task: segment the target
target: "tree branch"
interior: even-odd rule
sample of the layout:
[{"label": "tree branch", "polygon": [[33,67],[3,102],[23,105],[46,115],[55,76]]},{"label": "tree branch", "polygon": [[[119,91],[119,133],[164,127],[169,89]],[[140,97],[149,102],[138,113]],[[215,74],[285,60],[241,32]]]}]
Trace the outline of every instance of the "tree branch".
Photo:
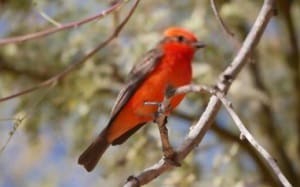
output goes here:
[{"label": "tree branch", "polygon": [[[235,143],[238,143],[244,151],[248,153],[255,163],[260,170],[261,174],[263,175],[262,178],[267,183],[272,186],[279,186],[278,183],[278,177],[273,175],[273,171],[268,166],[262,157],[261,157],[259,152],[247,141],[240,141],[240,137],[235,133],[230,131],[230,130],[220,127],[220,126],[215,119],[213,126],[212,124],[211,130],[217,135],[217,136],[223,140]],[[176,111],[174,111],[176,116],[189,121],[193,121],[196,117],[195,116],[187,115],[187,114]]]},{"label": "tree branch", "polygon": [[82,25],[98,19],[100,19],[106,16],[107,15],[112,13],[120,8],[123,4],[123,3],[129,1],[127,0],[120,0],[107,9],[97,14],[81,20],[60,25],[62,26],[57,26],[41,31],[24,35],[20,36],[6,38],[0,39],[0,46],[5,45],[11,43],[18,43],[43,37],[53,34],[60,31],[69,29],[76,28]]},{"label": "tree branch", "polygon": [[273,172],[260,155],[260,153],[247,141],[240,141],[240,137],[236,134],[224,128],[221,128],[219,124],[214,124],[211,129],[215,134],[223,140],[235,143],[238,143],[241,147],[253,160],[256,165],[257,168],[259,169],[262,176],[262,180],[267,184],[274,187],[279,185],[277,176],[273,176]]},{"label": "tree branch", "polygon": [[166,126],[167,122],[167,116],[168,108],[170,104],[170,100],[172,96],[172,95],[167,94],[174,88],[168,87],[167,87],[165,92],[165,96],[163,101],[162,103],[154,102],[147,102],[147,101],[143,104],[148,105],[156,105],[158,106],[158,110],[155,114],[154,119],[154,121],[157,125],[159,130],[162,146],[162,150],[164,158],[167,159],[171,160],[175,163],[177,162],[174,160],[175,152],[173,149],[173,148],[170,143],[168,135],[168,130]]},{"label": "tree branch", "polygon": [[221,27],[223,32],[228,39],[234,46],[236,51],[241,47],[241,43],[236,39],[234,34],[225,23],[221,16],[220,15],[218,11],[218,9],[216,5],[215,0],[210,0],[211,6],[214,14]]},{"label": "tree branch", "polygon": [[223,105],[229,113],[236,125],[239,129],[241,133],[241,138],[241,139],[245,139],[243,137],[245,137],[252,146],[259,152],[261,156],[263,156],[266,161],[267,161],[269,165],[275,173],[284,187],[292,187],[292,186],[283,174],[280,169],[277,165],[275,160],[274,159],[254,138],[251,134],[246,128],[238,116],[234,111],[232,107],[231,103],[228,102],[224,97],[220,96],[219,98],[223,104]]},{"label": "tree branch", "polygon": [[[272,119],[271,110],[270,106],[263,103],[262,105],[262,109],[267,117],[266,119],[268,120],[263,127],[267,129],[267,134],[273,141],[274,148],[275,148],[279,155],[279,159],[284,167],[284,171],[286,172],[289,179],[295,183],[299,183],[297,175],[293,166],[285,152],[281,141],[277,131],[274,127],[274,123]],[[220,16],[216,5],[215,0],[211,0],[211,5],[214,13],[224,33],[226,38],[234,45],[236,49],[240,49],[241,43],[234,35],[227,26]],[[253,51],[250,58],[251,62],[256,62],[254,63],[250,63],[250,68],[255,85],[256,83],[257,88],[269,95],[268,91],[265,86],[263,82],[259,73],[258,65],[257,64],[258,62],[256,58],[255,51]],[[300,90],[296,88],[300,86],[300,80],[298,75],[298,85],[296,76],[300,73],[297,73],[299,68],[296,66],[298,59],[298,50],[297,41],[295,37],[290,37],[291,44],[293,52],[290,54],[295,54],[294,57],[288,60],[289,64],[293,64],[294,61],[295,67],[291,67],[292,73],[293,71],[292,75],[296,75],[294,79],[296,90]],[[290,9],[291,3],[283,0],[277,0],[278,6],[282,11],[284,16],[287,20],[287,27],[289,31],[290,36],[294,36],[294,32],[292,20],[290,14]],[[300,101],[299,97],[296,97],[296,108],[300,108]],[[300,123],[300,115],[298,115],[298,120]],[[243,29],[244,36],[246,33],[245,29]],[[300,96],[300,92],[296,92]]]},{"label": "tree branch", "polygon": [[[289,179],[293,184],[297,184],[298,182],[297,172],[296,172],[292,162],[291,161],[285,150],[284,142],[282,140],[282,136],[280,136],[280,130],[277,128],[273,113],[272,114],[273,110],[271,106],[263,102],[262,102],[260,107],[261,109],[260,115],[261,115],[265,116],[263,121],[261,125],[259,126],[266,132],[265,134],[268,138],[270,141],[271,139],[270,143],[274,149],[277,154],[277,159],[279,163],[283,163],[281,165],[284,171]],[[253,60],[254,58],[255,63],[251,63],[249,67],[250,69],[251,76],[257,89],[266,95],[272,100],[272,98],[270,92],[264,83],[263,79],[260,73],[260,70],[258,66],[259,62],[259,59],[255,51],[252,54]],[[297,186],[299,185],[294,185]]]},{"label": "tree branch", "polygon": [[26,94],[37,90],[51,85],[56,83],[61,80],[65,78],[69,73],[77,68],[84,63],[98,51],[108,45],[111,41],[117,37],[132,15],[136,8],[140,0],[135,0],[135,2],[128,14],[124,19],[117,27],[114,31],[106,40],[102,42],[97,46],[89,52],[81,59],[75,63],[71,63],[67,68],[50,78],[36,85],[19,92],[6,97],[0,98],[0,102],[6,101]]},{"label": "tree branch", "polygon": [[215,1],[216,0],[210,0],[211,6],[216,17],[221,26],[222,30],[231,37],[235,36],[234,35],[234,33],[230,31],[230,30],[225,23],[219,14]]},{"label": "tree branch", "polygon": [[[261,10],[251,30],[238,53],[231,64],[225,70],[222,74],[217,84],[216,88],[225,95],[230,87],[232,82],[236,77],[241,70],[246,64],[246,59],[257,44],[260,38],[268,23],[273,15],[274,9],[274,0],[265,0]],[[194,127],[190,131],[185,140],[179,149],[177,153],[177,157],[178,161],[182,161],[201,141],[213,122],[216,115],[219,110],[221,105],[221,101],[215,96],[211,96],[210,100],[207,107]],[[172,165],[162,159],[158,163],[146,169],[139,174],[134,177],[140,182],[134,182],[137,180],[128,180],[125,185],[127,187],[141,185],[148,183],[160,175],[164,172],[174,168]]]}]

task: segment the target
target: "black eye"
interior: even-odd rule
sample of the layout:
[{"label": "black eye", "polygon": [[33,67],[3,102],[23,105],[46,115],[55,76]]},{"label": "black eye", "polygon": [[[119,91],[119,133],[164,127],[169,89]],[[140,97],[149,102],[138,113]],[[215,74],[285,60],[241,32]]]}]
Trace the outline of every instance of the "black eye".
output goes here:
[{"label": "black eye", "polygon": [[185,40],[184,36],[179,35],[178,37],[177,35],[177,39],[179,42],[183,42]]}]

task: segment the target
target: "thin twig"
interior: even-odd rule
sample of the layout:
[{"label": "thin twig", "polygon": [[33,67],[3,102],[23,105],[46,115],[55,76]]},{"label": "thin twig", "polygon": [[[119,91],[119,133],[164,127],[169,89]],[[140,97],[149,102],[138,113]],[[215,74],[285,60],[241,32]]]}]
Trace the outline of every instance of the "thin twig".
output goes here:
[{"label": "thin twig", "polygon": [[168,129],[166,128],[167,118],[166,111],[167,113],[167,107],[169,106],[170,102],[170,98],[165,97],[165,98],[162,103],[158,102],[144,102],[144,105],[151,106],[155,105],[156,106],[158,107],[158,111],[155,114],[154,118],[154,122],[157,124],[159,131],[162,144],[162,150],[165,158],[169,158],[173,156],[175,152],[174,151],[170,143],[168,136]]},{"label": "thin twig", "polygon": [[272,156],[258,143],[247,129],[238,116],[233,109],[231,104],[225,97],[221,96],[217,97],[219,98],[228,112],[232,118],[236,125],[239,129],[241,133],[241,137],[245,137],[248,141],[260,154],[264,158],[275,173],[278,177],[280,181],[283,185],[285,187],[292,187],[292,186],[287,179],[283,174],[280,169],[276,163],[276,162]]},{"label": "thin twig", "polygon": [[165,159],[170,161],[176,166],[180,166],[179,162],[176,161],[176,153],[173,148],[169,140],[168,134],[168,130],[166,126],[167,122],[167,113],[169,112],[170,108],[169,108],[171,100],[171,99],[174,95],[174,88],[170,86],[168,86],[165,91],[165,95],[163,101],[160,103],[156,103],[157,106],[158,104],[158,108],[154,118],[154,121],[157,125],[160,133],[160,136],[162,144],[162,149],[164,156]]},{"label": "thin twig", "polygon": [[0,46],[3,45],[11,43],[18,43],[26,41],[35,39],[56,33],[57,32],[68,29],[76,28],[82,25],[98,19],[100,19],[113,12],[119,9],[123,4],[123,3],[129,1],[127,0],[120,0],[107,9],[95,15],[85,18],[81,20],[60,25],[62,26],[57,26],[41,31],[20,36],[11,37],[7,38],[0,39]]},{"label": "thin twig", "polygon": [[224,36],[229,36],[225,38],[227,38],[232,42],[236,50],[237,50],[241,47],[241,43],[236,39],[234,34],[225,23],[221,16],[220,15],[218,9],[216,5],[215,0],[210,0],[211,6],[214,14],[221,27],[223,32],[226,35]]},{"label": "thin twig", "polygon": [[178,159],[177,158],[177,154],[174,150],[169,141],[168,132],[168,130],[166,126],[167,120],[166,112],[167,114],[169,109],[170,103],[172,98],[176,95],[184,94],[192,92],[201,92],[214,93],[214,90],[206,86],[195,85],[191,84],[192,85],[188,85],[177,88],[169,87],[166,88],[165,95],[163,101],[159,105],[157,114],[158,114],[155,119],[155,121],[158,125],[161,139],[164,156],[166,160],[171,162],[169,163],[177,167],[181,165]]},{"label": "thin twig", "polygon": [[234,33],[230,31],[230,30],[225,23],[219,14],[215,1],[216,0],[210,0],[211,6],[214,13],[217,19],[220,24],[223,31],[231,37],[234,37]]},{"label": "thin twig", "polygon": [[166,116],[167,108],[170,103],[170,98],[165,97],[167,98],[163,100],[165,101],[163,102],[159,105],[159,106],[157,114],[156,114],[154,122],[157,124],[160,134],[160,136],[162,144],[162,150],[165,158],[168,159],[172,159],[175,154],[175,152],[169,140],[168,134],[168,130],[166,126],[167,122],[167,114]]},{"label": "thin twig", "polygon": [[20,117],[19,117],[13,120],[13,127],[11,131],[10,130],[9,135],[5,142],[0,148],[0,157],[4,151],[14,135],[20,125],[21,125],[25,118],[26,117],[22,116]]},{"label": "thin twig", "polygon": [[62,24],[53,19],[43,11],[39,9],[37,9],[38,14],[47,21],[54,25],[54,26],[59,27],[57,28],[64,26]]},{"label": "thin twig", "polygon": [[102,42],[97,46],[89,52],[80,60],[74,63],[72,63],[65,69],[59,73],[48,79],[36,85],[31,87],[12,95],[1,98],[0,97],[0,102],[6,101],[26,94],[51,85],[56,83],[61,80],[72,71],[84,63],[98,51],[108,45],[111,41],[117,37],[121,31],[132,15],[138,4],[140,0],[135,0],[135,2],[128,14],[124,19],[118,26],[114,31],[106,40]]},{"label": "thin twig", "polygon": [[[246,60],[250,53],[256,46],[260,38],[268,23],[273,15],[274,11],[274,0],[265,0],[263,5],[257,18],[251,30],[233,61],[225,70],[222,74],[220,79],[217,85],[218,90],[225,95],[230,87],[233,81],[247,62]],[[209,130],[221,106],[221,102],[216,96],[212,96],[205,110],[198,121],[193,127],[190,131],[185,140],[177,152],[177,158],[179,162],[183,160],[202,140],[207,131]],[[153,180],[163,173],[174,168],[174,166],[163,160],[165,159],[161,159],[158,163],[146,169],[134,177],[133,178],[137,180],[128,180],[125,185],[126,187],[135,186],[138,180],[140,185],[146,184]]]},{"label": "thin twig", "polygon": [[17,131],[20,126],[23,122],[29,118],[34,115],[34,111],[44,100],[49,93],[50,93],[48,89],[47,89],[43,95],[38,98],[40,99],[35,100],[34,104],[32,104],[32,105],[28,111],[24,113],[18,114],[17,117],[13,118],[12,119],[13,123],[13,127],[11,131],[10,130],[9,135],[4,144],[0,148],[0,156],[4,151]]}]

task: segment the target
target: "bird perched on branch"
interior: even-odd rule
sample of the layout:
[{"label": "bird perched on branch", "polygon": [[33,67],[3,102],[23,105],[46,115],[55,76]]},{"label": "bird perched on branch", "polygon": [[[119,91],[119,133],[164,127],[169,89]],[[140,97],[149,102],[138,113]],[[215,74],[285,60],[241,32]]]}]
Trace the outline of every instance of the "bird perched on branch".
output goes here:
[{"label": "bird perched on branch", "polygon": [[[158,109],[158,105],[146,105],[145,102],[162,102],[163,100],[166,88],[170,86],[175,88],[191,83],[192,75],[192,69],[191,64],[196,50],[204,47],[203,43],[199,42],[194,34],[182,28],[172,27],[165,30],[163,39],[157,44],[155,48],[147,52],[139,63],[134,66],[130,73],[129,81],[120,92],[112,109],[110,120],[107,125],[86,150],[79,157],[78,163],[84,166],[87,171],[92,171],[103,154],[110,145],[118,145],[123,143],[140,128],[147,123],[154,120],[154,115]],[[170,111],[176,107],[180,103],[185,94],[173,96],[170,102]]]}]

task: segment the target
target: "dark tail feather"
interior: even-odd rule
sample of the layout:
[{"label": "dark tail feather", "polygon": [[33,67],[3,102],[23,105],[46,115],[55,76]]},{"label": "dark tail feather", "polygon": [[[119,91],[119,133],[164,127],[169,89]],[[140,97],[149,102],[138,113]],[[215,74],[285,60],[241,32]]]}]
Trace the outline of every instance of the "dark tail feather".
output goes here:
[{"label": "dark tail feather", "polygon": [[88,172],[92,171],[95,167],[101,157],[108,147],[109,147],[110,143],[108,143],[104,135],[106,133],[101,133],[97,138],[80,156],[78,160],[78,162],[81,166],[82,164]]}]

